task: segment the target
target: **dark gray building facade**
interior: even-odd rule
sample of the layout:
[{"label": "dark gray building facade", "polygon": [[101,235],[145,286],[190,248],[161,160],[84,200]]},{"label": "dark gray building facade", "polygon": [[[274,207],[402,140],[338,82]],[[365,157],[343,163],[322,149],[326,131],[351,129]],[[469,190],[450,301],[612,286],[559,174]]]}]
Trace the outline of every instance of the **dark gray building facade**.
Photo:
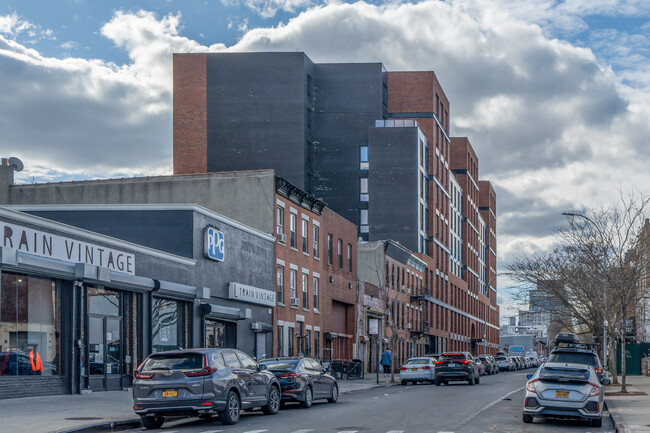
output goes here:
[{"label": "dark gray building facade", "polygon": [[0,387],[0,398],[122,389],[130,385],[133,372],[147,355],[153,352],[192,347],[235,347],[261,359],[272,348],[273,310],[275,295],[273,288],[273,237],[196,205],[139,206],[54,206],[42,205],[0,209],[3,239],[0,245]]}]

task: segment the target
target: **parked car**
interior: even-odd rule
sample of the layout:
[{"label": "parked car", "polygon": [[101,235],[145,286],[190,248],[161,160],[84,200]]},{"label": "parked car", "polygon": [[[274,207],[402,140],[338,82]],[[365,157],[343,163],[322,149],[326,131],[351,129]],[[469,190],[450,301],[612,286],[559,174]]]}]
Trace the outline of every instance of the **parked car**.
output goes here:
[{"label": "parked car", "polygon": [[479,355],[479,359],[486,365],[487,370],[487,374],[496,374],[499,372],[499,368],[497,363],[492,355]]},{"label": "parked car", "polygon": [[513,365],[513,370],[520,370],[522,367],[520,362],[516,356],[510,356],[508,357]]},{"label": "parked car", "polygon": [[572,418],[579,418],[591,421],[593,427],[601,427],[604,395],[603,385],[607,385],[609,380],[600,381],[593,367],[581,364],[558,362],[548,362],[532,374],[528,375],[529,380],[526,385],[522,419],[524,423],[531,423],[535,417]]},{"label": "parked car", "polygon": [[514,370],[514,366],[512,360],[508,357],[504,355],[497,355],[495,359],[497,362],[499,371],[512,371]]},{"label": "parked car", "polygon": [[604,369],[597,354],[589,349],[567,348],[557,348],[552,350],[551,354],[550,354],[546,363],[573,363],[591,366],[593,367],[601,382],[609,377]]},{"label": "parked car", "polygon": [[467,381],[469,385],[480,384],[480,376],[479,367],[474,360],[473,356],[468,352],[448,352],[442,354],[440,358],[436,361],[434,382],[436,385],[447,384],[451,381]]},{"label": "parked car", "polygon": [[435,376],[435,368],[436,360],[432,357],[425,357],[411,358],[405,361],[400,370],[400,381],[402,385],[407,385],[408,382],[415,384],[420,381],[433,383]]},{"label": "parked car", "polygon": [[479,368],[479,372],[480,376],[482,376],[488,374],[488,368],[487,364],[483,363],[480,358],[474,358],[475,362],[478,366]]},{"label": "parked car", "polygon": [[134,379],[132,389],[134,401],[134,410],[141,418],[143,426],[148,429],[161,427],[167,416],[209,416],[218,414],[222,424],[234,424],[239,421],[241,410],[260,407],[266,415],[274,415],[279,411],[281,399],[280,384],[275,375],[256,363],[251,357],[242,352],[232,349],[191,349],[156,353],[149,356],[134,373]]},{"label": "parked car", "polygon": [[326,372],[324,367],[318,361],[311,358],[277,358],[274,360],[267,360],[260,362],[260,365],[265,367],[276,376],[279,381],[281,389],[281,404],[291,401],[299,401],[302,408],[311,408],[313,400],[326,399],[331,403],[335,403],[338,399],[339,394],[337,380],[331,375]]}]

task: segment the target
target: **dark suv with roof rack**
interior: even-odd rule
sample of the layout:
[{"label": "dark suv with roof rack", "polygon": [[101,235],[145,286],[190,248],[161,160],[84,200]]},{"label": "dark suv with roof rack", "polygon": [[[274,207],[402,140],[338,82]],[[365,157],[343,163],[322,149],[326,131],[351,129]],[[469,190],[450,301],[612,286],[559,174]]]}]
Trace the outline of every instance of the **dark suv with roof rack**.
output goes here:
[{"label": "dark suv with roof rack", "polygon": [[434,383],[437,385],[446,384],[451,381],[467,381],[469,385],[480,384],[480,374],[479,367],[474,360],[473,356],[468,352],[448,352],[442,354],[436,363]]},{"label": "dark suv with roof rack", "polygon": [[591,344],[581,343],[575,334],[567,333],[559,333],[555,340],[555,350],[554,348],[546,361],[550,363],[570,363],[588,365],[593,367],[601,384],[607,377],[607,373],[603,367],[599,358]]}]

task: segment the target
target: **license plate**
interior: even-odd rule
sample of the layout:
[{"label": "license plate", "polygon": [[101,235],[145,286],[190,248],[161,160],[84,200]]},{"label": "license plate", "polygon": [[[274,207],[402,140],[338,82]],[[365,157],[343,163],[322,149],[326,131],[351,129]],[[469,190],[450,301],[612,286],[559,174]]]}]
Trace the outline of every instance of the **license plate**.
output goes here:
[{"label": "license plate", "polygon": [[418,368],[412,368],[411,371],[418,371]]},{"label": "license plate", "polygon": [[455,363],[449,363],[448,366],[451,367],[455,367],[456,366]]},{"label": "license plate", "polygon": [[162,392],[162,397],[177,397],[178,394],[176,390],[168,390]]},{"label": "license plate", "polygon": [[561,398],[569,398],[569,392],[560,391],[556,391],[556,397]]}]

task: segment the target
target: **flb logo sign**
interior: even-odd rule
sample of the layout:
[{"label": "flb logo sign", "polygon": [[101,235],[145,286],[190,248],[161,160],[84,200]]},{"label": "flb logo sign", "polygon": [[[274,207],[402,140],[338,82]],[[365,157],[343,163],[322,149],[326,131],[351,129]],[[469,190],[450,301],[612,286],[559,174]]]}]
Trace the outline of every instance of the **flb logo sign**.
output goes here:
[{"label": "flb logo sign", "polygon": [[204,234],[204,253],[207,258],[218,261],[223,261],[225,257],[225,245],[224,234],[220,231],[213,227],[206,227]]}]

